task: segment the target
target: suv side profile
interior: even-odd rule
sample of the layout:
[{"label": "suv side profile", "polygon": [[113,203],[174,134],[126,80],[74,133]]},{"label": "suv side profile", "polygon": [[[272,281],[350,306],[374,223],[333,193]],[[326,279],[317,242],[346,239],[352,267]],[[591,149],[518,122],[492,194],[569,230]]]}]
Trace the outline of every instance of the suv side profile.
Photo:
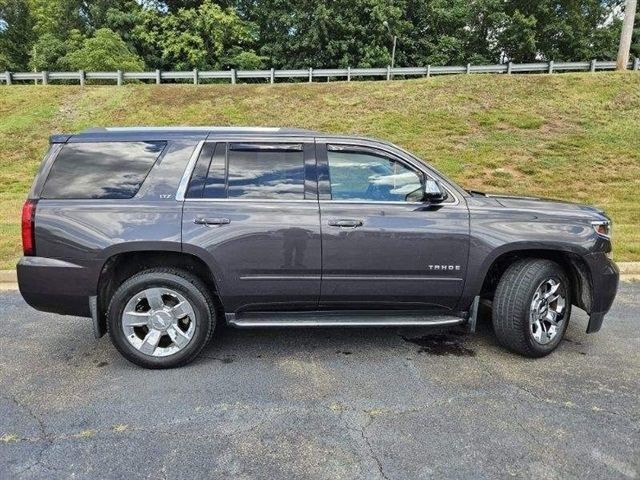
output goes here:
[{"label": "suv side profile", "polygon": [[131,362],[147,368],[179,367],[195,359],[221,322],[236,327],[353,327],[465,325],[474,332],[479,299],[491,300],[494,331],[502,345],[525,356],[540,357],[554,351],[565,333],[573,304],[589,313],[588,333],[597,332],[614,299],[618,283],[618,269],[611,260],[610,219],[594,207],[527,197],[496,196],[465,190],[410,153],[383,141],[293,129],[212,127],[208,128],[130,128],[96,129],[73,135],[55,135],[22,211],[24,254],[17,267],[20,291],[27,303],[38,310],[92,318],[96,338],[108,332],[116,348]]}]

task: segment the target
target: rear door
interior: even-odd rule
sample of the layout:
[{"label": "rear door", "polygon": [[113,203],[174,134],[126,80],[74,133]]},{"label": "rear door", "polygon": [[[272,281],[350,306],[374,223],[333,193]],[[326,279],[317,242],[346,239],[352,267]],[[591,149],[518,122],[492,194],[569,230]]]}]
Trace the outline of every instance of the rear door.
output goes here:
[{"label": "rear door", "polygon": [[234,140],[204,142],[185,195],[183,215],[183,250],[206,259],[216,278],[221,298],[227,313],[236,313],[242,310],[281,310],[289,308],[315,309],[318,305],[320,289],[321,259],[321,244],[315,168],[315,153],[313,139],[284,139],[254,141]]},{"label": "rear door", "polygon": [[416,201],[415,192],[428,175],[393,149],[385,149],[359,144],[318,142],[318,162],[323,258],[323,271],[320,307],[343,309],[389,308],[393,309],[454,308],[460,298],[464,283],[469,245],[469,216],[466,204],[451,192],[449,198],[441,204],[430,205]]}]

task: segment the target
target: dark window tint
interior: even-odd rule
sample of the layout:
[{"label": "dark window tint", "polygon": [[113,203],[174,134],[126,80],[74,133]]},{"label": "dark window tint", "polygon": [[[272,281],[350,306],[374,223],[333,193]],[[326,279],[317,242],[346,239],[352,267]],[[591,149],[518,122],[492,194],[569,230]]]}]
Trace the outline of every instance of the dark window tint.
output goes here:
[{"label": "dark window tint", "polygon": [[304,199],[304,167],[302,145],[287,145],[267,144],[263,145],[229,144],[227,194],[228,198],[290,199]]},{"label": "dark window tint", "polygon": [[206,183],[204,190],[204,197],[209,198],[226,198],[226,185],[225,181],[226,177],[226,143],[218,143],[210,163],[207,176]]},{"label": "dark window tint", "polygon": [[123,199],[132,198],[138,191],[146,176],[166,145],[166,142],[100,142],[96,143],[72,143],[64,146],[53,165],[43,188],[42,197],[53,199],[91,199]]},{"label": "dark window tint", "polygon": [[333,151],[329,149],[328,153],[328,160],[332,200],[384,201],[408,201],[408,195],[421,188],[421,177],[414,171],[406,167],[401,163],[386,157],[365,152]]},{"label": "dark window tint", "polygon": [[186,196],[186,198],[201,198],[202,196],[209,169],[209,167],[216,145],[215,143],[204,143],[197,162],[193,170]]}]

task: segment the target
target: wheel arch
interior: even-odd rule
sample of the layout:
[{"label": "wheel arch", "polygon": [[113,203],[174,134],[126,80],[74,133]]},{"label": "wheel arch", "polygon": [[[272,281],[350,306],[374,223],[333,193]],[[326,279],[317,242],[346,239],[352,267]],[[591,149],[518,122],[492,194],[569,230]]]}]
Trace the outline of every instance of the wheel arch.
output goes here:
[{"label": "wheel arch", "polygon": [[208,264],[197,255],[178,251],[156,250],[130,250],[115,253],[107,258],[104,262],[99,275],[97,288],[96,309],[94,321],[96,325],[96,336],[102,336],[106,331],[106,313],[109,302],[117,288],[129,277],[143,270],[156,267],[169,267],[178,268],[190,272],[203,281],[211,293],[216,309],[221,314],[220,318],[224,318],[224,312],[219,293],[216,277]]},{"label": "wheel arch", "polygon": [[580,255],[572,251],[540,248],[520,248],[506,251],[499,254],[487,265],[482,276],[482,285],[479,290],[479,295],[484,298],[492,298],[498,283],[507,268],[516,261],[525,258],[539,258],[553,261],[561,266],[571,281],[572,303],[589,313],[591,310],[593,285],[589,268]]}]

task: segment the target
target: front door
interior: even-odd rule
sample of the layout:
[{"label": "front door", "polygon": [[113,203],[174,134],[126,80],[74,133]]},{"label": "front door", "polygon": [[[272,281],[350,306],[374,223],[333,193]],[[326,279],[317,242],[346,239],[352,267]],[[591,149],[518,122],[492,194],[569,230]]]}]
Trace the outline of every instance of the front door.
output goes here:
[{"label": "front door", "polygon": [[315,154],[313,140],[279,142],[205,142],[194,169],[184,203],[183,218],[183,250],[205,259],[216,278],[220,296],[226,312],[232,314],[244,310],[281,310],[293,308],[317,309],[320,290],[321,258],[321,246],[318,203],[315,179]]},{"label": "front door", "polygon": [[376,308],[409,309],[454,308],[460,298],[464,284],[469,244],[469,213],[463,199],[458,199],[453,193],[440,205],[429,205],[418,201],[414,192],[419,191],[426,174],[417,169],[400,156],[385,150],[355,145],[318,143],[317,148],[320,179],[320,203],[323,259],[320,306],[325,308],[346,309],[372,309]]}]

